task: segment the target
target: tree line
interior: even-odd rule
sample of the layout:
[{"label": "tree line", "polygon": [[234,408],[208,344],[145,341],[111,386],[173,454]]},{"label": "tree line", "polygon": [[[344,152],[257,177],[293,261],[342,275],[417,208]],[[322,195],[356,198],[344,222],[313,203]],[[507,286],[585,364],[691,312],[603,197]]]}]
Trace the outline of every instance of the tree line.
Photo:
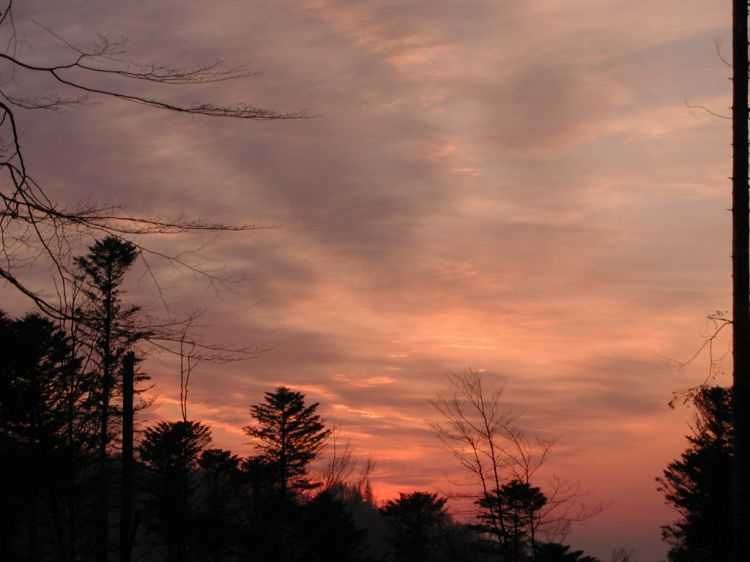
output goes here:
[{"label": "tree line", "polygon": [[[594,516],[601,508],[578,501],[585,492],[558,479],[542,490],[537,475],[554,442],[526,435],[513,415],[499,406],[502,389],[489,391],[480,373],[471,371],[451,377],[452,390],[432,402],[444,419],[433,427],[463,467],[476,490],[473,517],[457,520],[447,509],[447,498],[426,490],[412,491],[377,505],[368,480],[373,465],[366,463],[358,476],[349,448],[337,449],[334,432],[303,394],[283,386],[266,392],[262,402],[249,406],[250,423],[243,428],[256,447],[246,459],[212,446],[210,427],[186,417],[147,426],[134,441],[134,415],[149,403],[141,389],[149,377],[138,369],[137,344],[153,335],[155,329],[142,322],[139,308],[125,302],[122,282],[138,255],[134,245],[109,235],[88,248],[88,253],[75,259],[78,283],[71,315],[66,321],[54,321],[34,313],[15,319],[0,311],[0,557],[11,562],[140,560],[191,561],[481,561],[596,561],[562,543],[571,524]],[[680,519],[662,529],[671,562],[731,560],[731,480],[732,446],[731,391],[716,387],[699,389],[690,397],[696,412],[688,448],[657,480],[667,502],[678,510]],[[323,469],[312,470],[328,447]]]},{"label": "tree line", "polygon": [[[250,422],[244,429],[255,445],[255,453],[243,459],[230,451],[212,447],[209,426],[186,418],[146,426],[135,444],[133,434],[134,414],[149,403],[141,389],[149,377],[138,368],[137,345],[155,331],[140,320],[139,308],[125,302],[122,282],[137,257],[137,247],[114,236],[105,236],[75,260],[78,280],[69,318],[58,322],[33,313],[17,319],[0,312],[0,497],[0,559],[19,562],[107,560],[224,561],[324,561],[595,560],[560,543],[543,539],[544,510],[550,499],[529,479],[534,470],[505,475],[476,500],[476,518],[459,522],[448,512],[446,498],[428,491],[413,491],[376,506],[369,482],[370,463],[354,478],[354,462],[347,447],[337,454],[332,430],[302,393],[282,386],[266,393],[262,402],[249,406]],[[315,474],[312,468],[329,444],[328,462]]]}]

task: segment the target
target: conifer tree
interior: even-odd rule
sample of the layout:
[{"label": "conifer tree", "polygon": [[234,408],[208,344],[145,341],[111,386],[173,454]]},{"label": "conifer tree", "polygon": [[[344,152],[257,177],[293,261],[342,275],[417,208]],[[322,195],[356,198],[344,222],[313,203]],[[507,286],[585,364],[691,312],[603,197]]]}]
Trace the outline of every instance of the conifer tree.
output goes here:
[{"label": "conifer tree", "polygon": [[121,287],[126,273],[138,256],[137,248],[131,243],[114,236],[108,236],[90,246],[88,254],[74,259],[79,271],[79,281],[87,301],[85,308],[76,312],[89,335],[90,356],[94,365],[93,374],[97,381],[92,394],[98,414],[98,441],[97,446],[98,472],[96,520],[96,561],[107,562],[109,515],[108,489],[109,483],[107,462],[108,448],[112,438],[112,401],[117,392],[122,359],[138,340],[147,334],[135,326],[135,317],[140,308],[123,304]]},{"label": "conifer tree", "polygon": [[211,441],[209,428],[200,422],[181,421],[177,422],[161,422],[145,430],[140,449],[140,457],[147,469],[146,489],[148,497],[148,525],[164,550],[166,562],[183,562],[190,559],[193,544],[196,494],[198,487],[198,464],[201,453]]},{"label": "conifer tree", "polygon": [[670,546],[668,557],[671,562],[728,562],[732,558],[732,445],[733,431],[731,403],[731,390],[721,387],[703,388],[694,396],[693,401],[696,411],[693,426],[693,435],[688,436],[689,446],[678,459],[671,462],[657,481],[667,503],[676,509],[680,516],[679,520],[662,528],[662,536]]},{"label": "conifer tree", "polygon": [[281,495],[285,495],[290,491],[296,492],[317,487],[307,477],[309,465],[320,453],[331,431],[325,428],[325,420],[316,413],[319,403],[305,405],[305,395],[280,385],[274,392],[265,392],[265,403],[251,406],[249,411],[257,424],[244,427],[245,432],[256,440],[256,446],[260,452],[260,457],[275,470],[277,490]]},{"label": "conifer tree", "polygon": [[446,499],[435,494],[423,492],[400,493],[398,499],[389,501],[380,511],[387,522],[390,530],[390,544],[394,560],[401,562],[426,562],[435,560],[434,555],[438,545],[440,536],[444,533],[449,517],[445,509]]}]

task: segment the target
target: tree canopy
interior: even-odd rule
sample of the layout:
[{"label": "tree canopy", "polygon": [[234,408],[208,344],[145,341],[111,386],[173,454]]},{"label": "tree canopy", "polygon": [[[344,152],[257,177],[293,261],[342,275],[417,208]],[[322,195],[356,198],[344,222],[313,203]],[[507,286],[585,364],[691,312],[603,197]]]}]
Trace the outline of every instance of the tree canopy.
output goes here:
[{"label": "tree canopy", "polygon": [[309,489],[316,486],[307,477],[308,466],[320,454],[331,431],[325,428],[325,420],[317,413],[318,403],[306,405],[305,396],[284,386],[279,386],[272,392],[265,392],[265,403],[250,406],[250,413],[257,424],[244,427],[245,432],[255,440],[255,446],[261,453],[262,460],[269,464],[276,473],[278,491],[284,495],[289,489],[298,490]]},{"label": "tree canopy", "polygon": [[673,562],[729,561],[732,557],[732,450],[733,428],[731,404],[732,398],[731,390],[717,386],[700,389],[691,400],[695,410],[692,435],[687,437],[689,445],[679,458],[671,462],[657,481],[667,503],[679,513],[680,519],[662,528],[662,535],[669,545],[668,559]]}]

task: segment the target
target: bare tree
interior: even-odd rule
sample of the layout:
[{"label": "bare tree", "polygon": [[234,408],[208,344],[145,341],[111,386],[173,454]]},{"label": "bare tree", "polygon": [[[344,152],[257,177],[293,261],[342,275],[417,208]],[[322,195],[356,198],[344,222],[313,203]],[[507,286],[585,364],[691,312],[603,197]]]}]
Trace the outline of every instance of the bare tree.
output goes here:
[{"label": "bare tree", "polygon": [[359,499],[369,503],[372,499],[372,493],[370,485],[370,477],[375,467],[375,462],[370,455],[365,460],[355,457],[353,451],[350,440],[346,439],[342,443],[340,438],[341,428],[337,426],[332,428],[327,444],[327,458],[322,468],[320,477],[322,490],[338,492],[347,490],[354,494]]},{"label": "bare tree", "polygon": [[614,549],[611,555],[611,562],[636,562],[635,552],[632,548],[628,549],[624,547],[619,547]]},{"label": "bare tree", "polygon": [[[95,98],[107,98],[173,113],[248,120],[277,120],[303,117],[303,113],[282,113],[257,107],[250,104],[220,105],[209,102],[184,105],[146,94],[128,93],[131,85],[177,85],[184,86],[219,82],[247,77],[253,74],[244,67],[227,67],[218,61],[184,67],[157,62],[141,63],[128,59],[124,52],[125,41],[100,34],[87,46],[80,46],[43,27],[61,46],[60,61],[44,64],[27,60],[19,56],[13,0],[5,0],[5,5],[0,7],[0,277],[29,298],[45,313],[56,318],[65,318],[70,312],[70,308],[54,301],[23,278],[23,268],[39,261],[47,263],[54,273],[59,300],[68,302],[75,278],[68,264],[78,237],[82,235],[116,236],[135,244],[140,254],[160,255],[181,266],[196,269],[177,256],[164,256],[150,250],[138,241],[142,235],[202,231],[239,231],[253,229],[253,225],[229,225],[193,220],[164,220],[130,215],[113,206],[92,203],[73,206],[60,204],[35,180],[24,155],[19,117],[23,111],[57,111],[84,103]],[[23,84],[34,84],[35,94],[29,95]],[[38,87],[40,83],[46,85],[41,92]]]},{"label": "bare tree", "polygon": [[734,542],[734,556],[736,561],[746,559],[750,551],[750,418],[750,264],[748,244],[750,206],[748,188],[748,0],[733,0],[733,101],[732,114],[733,136],[732,205],[733,233],[732,256],[733,292],[733,406],[735,431],[734,435],[733,478]]},{"label": "bare tree", "polygon": [[[465,372],[448,376],[451,386],[450,392],[440,394],[431,403],[442,416],[443,420],[432,424],[433,429],[459,462],[468,471],[470,483],[479,487],[479,492],[471,495],[480,499],[495,497],[507,482],[518,482],[530,486],[547,459],[555,443],[554,439],[531,437],[517,425],[517,414],[501,407],[502,385],[488,390],[481,372],[470,369]],[[547,501],[540,510],[528,514],[530,522],[530,538],[533,551],[540,537],[548,539],[563,539],[572,523],[589,519],[602,511],[603,505],[587,505],[583,500],[587,492],[578,485],[555,476],[549,481],[545,491]],[[507,558],[512,555],[507,539],[511,532],[506,527],[503,502],[486,501],[484,519]]]}]

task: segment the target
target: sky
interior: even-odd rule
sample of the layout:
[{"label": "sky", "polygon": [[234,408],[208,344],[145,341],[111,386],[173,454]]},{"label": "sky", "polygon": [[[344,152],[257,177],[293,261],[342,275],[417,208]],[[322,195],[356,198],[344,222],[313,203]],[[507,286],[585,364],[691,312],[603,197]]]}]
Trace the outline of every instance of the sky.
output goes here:
[{"label": "sky", "polygon": [[[590,501],[608,506],[602,514],[573,530],[567,541],[605,560],[615,547],[633,547],[640,562],[664,558],[658,527],[675,518],[656,489],[655,476],[684,449],[690,412],[666,405],[674,393],[703,382],[709,369],[706,353],[680,369],[712,330],[706,316],[730,307],[730,123],[725,119],[730,103],[730,7],[716,0],[564,0],[217,1],[167,0],[94,2],[45,0],[16,5],[20,59],[67,62],[72,55],[45,27],[73,44],[84,45],[100,33],[129,37],[128,58],[185,65],[220,59],[256,72],[252,77],[208,85],[146,91],[173,101],[241,102],[284,112],[305,111],[305,120],[246,122],[176,115],[102,98],[58,113],[18,112],[27,164],[54,200],[70,204],[88,200],[121,205],[132,214],[263,226],[251,232],[189,237],[161,236],[145,242],[153,250],[183,254],[191,264],[238,282],[220,288],[183,269],[149,258],[162,290],[161,297],[140,263],[128,281],[128,298],[163,315],[162,295],[174,313],[202,309],[201,328],[207,340],[256,347],[264,352],[248,362],[199,365],[191,381],[189,414],[212,425],[215,444],[246,455],[253,450],[241,428],[249,422],[248,405],[262,401],[263,393],[282,383],[305,393],[352,444],[356,456],[375,458],[374,493],[382,501],[404,490],[449,491],[462,471],[428,425],[440,418],[428,401],[449,388],[447,376],[475,368],[504,389],[502,403],[530,434],[558,438],[543,477],[557,474],[590,490]],[[173,361],[152,353],[146,363],[160,398],[149,419],[177,419],[179,373]],[[3,290],[5,309],[18,312],[31,308],[19,295]],[[727,354],[727,339],[718,338],[713,356]],[[10,87],[29,88],[20,75]],[[34,92],[50,87],[35,81]]]}]

